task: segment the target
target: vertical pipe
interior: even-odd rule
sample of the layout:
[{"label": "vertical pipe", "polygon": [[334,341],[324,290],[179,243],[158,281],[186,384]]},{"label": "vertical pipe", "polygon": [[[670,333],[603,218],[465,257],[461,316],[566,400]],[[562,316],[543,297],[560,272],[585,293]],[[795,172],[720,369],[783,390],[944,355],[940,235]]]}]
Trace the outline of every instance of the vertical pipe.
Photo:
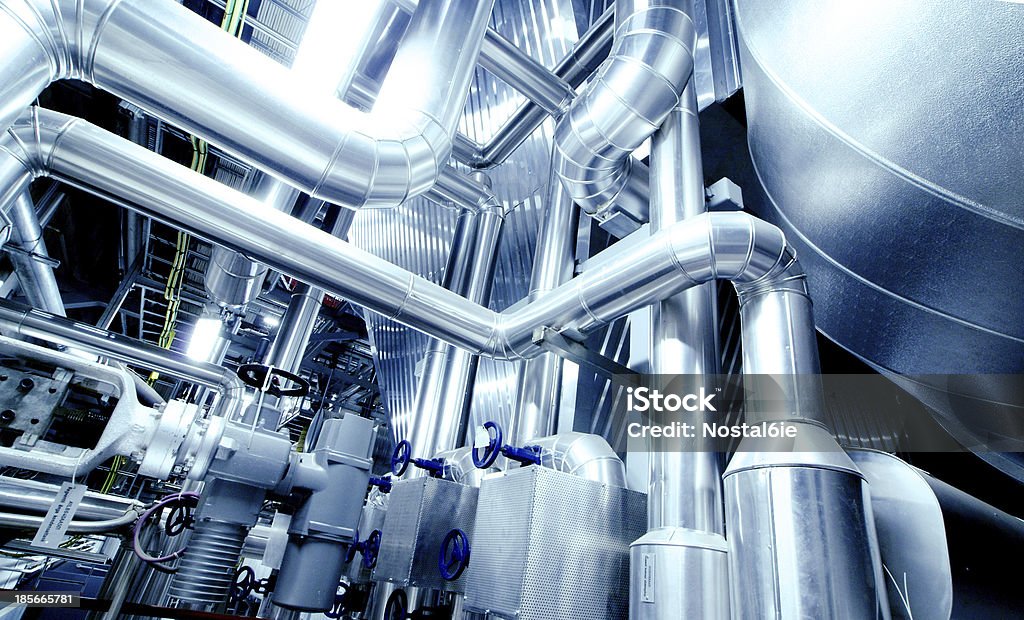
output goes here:
[{"label": "vertical pipe", "polygon": [[[631,619],[697,618],[719,620],[729,619],[728,574],[719,455],[707,449],[700,439],[650,441],[650,471],[648,501],[648,533],[631,545]],[[653,133],[651,149],[651,234],[706,211],[697,102],[692,76],[675,106],[657,132]],[[696,386],[707,383],[700,379],[720,372],[717,330],[716,286],[714,281],[687,289],[652,306],[651,370],[654,375],[687,375]],[[700,412],[686,418],[700,428],[706,417]]]},{"label": "vertical pipe", "polygon": [[[410,426],[409,436],[415,457],[429,458],[438,453],[458,447],[466,425],[478,358],[470,352],[437,340],[432,340],[425,356],[423,370],[418,383],[416,404]],[[474,302],[485,305],[489,301],[497,255],[504,218],[500,208],[490,207],[475,212],[464,208],[460,213],[442,285]]]},{"label": "vertical pipe", "polygon": [[[543,208],[530,281],[530,301],[571,279],[574,273],[575,247],[578,224],[578,210],[556,175],[552,172]],[[555,431],[560,406],[563,359],[552,353],[544,353],[537,357],[524,361],[520,366],[512,441],[518,445],[536,438],[551,436]]]},{"label": "vertical pipe", "polygon": [[[696,94],[692,79],[684,90],[681,104],[672,111],[659,131],[654,134],[651,152],[651,233],[706,211]],[[715,452],[701,451],[698,444],[678,450],[652,452],[648,523],[649,530],[661,527],[680,527],[722,534],[724,522],[721,498],[719,457]],[[720,372],[717,330],[716,283],[710,282],[692,288],[654,305],[652,321],[652,345],[651,368],[653,374],[711,376]]]},{"label": "vertical pipe", "polygon": [[52,267],[39,259],[47,259],[48,255],[35,209],[29,193],[25,191],[15,198],[8,213],[13,223],[11,242],[21,251],[10,255],[18,276],[22,290],[30,305],[60,316],[65,316],[65,309]]}]

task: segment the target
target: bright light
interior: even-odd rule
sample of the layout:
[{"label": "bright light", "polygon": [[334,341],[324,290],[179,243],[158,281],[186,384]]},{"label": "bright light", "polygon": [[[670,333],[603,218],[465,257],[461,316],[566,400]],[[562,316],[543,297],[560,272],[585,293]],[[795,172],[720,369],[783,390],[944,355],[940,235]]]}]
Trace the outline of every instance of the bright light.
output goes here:
[{"label": "bright light", "polygon": [[351,70],[360,49],[364,47],[364,43],[371,34],[373,25],[381,6],[380,0],[359,0],[355,2],[345,2],[338,0],[318,0],[310,18],[292,64],[292,72],[303,80],[315,94],[334,96],[343,77]]},{"label": "bright light", "polygon": [[263,324],[268,328],[277,328],[280,324],[280,320],[277,316],[271,315],[263,315],[262,320]]},{"label": "bright light", "polygon": [[208,361],[217,343],[221,329],[222,324],[219,318],[204,317],[197,320],[192,333],[186,353],[189,358],[200,361]]}]

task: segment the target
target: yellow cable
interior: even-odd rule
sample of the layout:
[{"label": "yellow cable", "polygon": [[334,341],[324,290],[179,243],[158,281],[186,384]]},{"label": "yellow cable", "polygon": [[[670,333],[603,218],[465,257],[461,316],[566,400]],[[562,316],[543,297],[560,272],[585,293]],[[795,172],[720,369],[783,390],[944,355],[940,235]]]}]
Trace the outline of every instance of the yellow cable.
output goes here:
[{"label": "yellow cable", "polygon": [[[175,255],[165,287],[164,298],[167,302],[167,309],[165,313],[164,322],[157,345],[168,350],[173,344],[180,300],[180,294],[191,235],[178,231]],[[236,37],[240,37],[243,30],[244,18],[248,11],[249,1],[228,0],[221,26],[223,30]],[[194,171],[205,174],[208,155],[208,143],[200,138],[189,136],[194,150],[190,168]],[[147,382],[152,386],[159,377],[159,373],[152,371]]]}]

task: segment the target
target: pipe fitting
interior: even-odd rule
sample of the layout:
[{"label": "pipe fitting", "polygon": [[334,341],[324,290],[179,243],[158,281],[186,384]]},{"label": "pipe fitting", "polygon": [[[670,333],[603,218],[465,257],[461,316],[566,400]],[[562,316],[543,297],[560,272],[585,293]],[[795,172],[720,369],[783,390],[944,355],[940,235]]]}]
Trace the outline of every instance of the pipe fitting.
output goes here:
[{"label": "pipe fitting", "polygon": [[[604,222],[621,213],[634,221],[633,229],[648,218],[646,167],[631,159],[630,154],[655,132],[669,113],[677,104],[693,69],[696,31],[690,16],[674,7],[655,6],[640,9],[622,19],[615,33],[611,52],[588,87],[572,104],[555,129],[555,149],[559,156],[555,168],[564,187],[585,212]],[[622,234],[631,228],[615,227],[615,232]]]}]

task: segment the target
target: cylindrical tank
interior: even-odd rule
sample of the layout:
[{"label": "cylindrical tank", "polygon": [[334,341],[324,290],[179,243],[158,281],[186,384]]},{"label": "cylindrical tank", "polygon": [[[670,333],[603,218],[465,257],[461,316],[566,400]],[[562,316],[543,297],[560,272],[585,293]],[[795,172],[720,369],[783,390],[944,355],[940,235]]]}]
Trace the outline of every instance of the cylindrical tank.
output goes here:
[{"label": "cylindrical tank", "polygon": [[[980,437],[1018,438],[1022,396],[1005,375],[1024,372],[1024,156],[1024,7],[1018,2],[993,0],[817,1],[736,0],[736,13],[751,154],[762,188],[744,188],[752,208],[784,229],[808,274],[817,326],[825,335],[898,382],[935,411],[941,423],[965,445],[978,445]],[[989,452],[983,457],[1024,480],[1024,461],[1018,456]],[[1009,408],[991,408],[992,402],[1009,403]]]}]

